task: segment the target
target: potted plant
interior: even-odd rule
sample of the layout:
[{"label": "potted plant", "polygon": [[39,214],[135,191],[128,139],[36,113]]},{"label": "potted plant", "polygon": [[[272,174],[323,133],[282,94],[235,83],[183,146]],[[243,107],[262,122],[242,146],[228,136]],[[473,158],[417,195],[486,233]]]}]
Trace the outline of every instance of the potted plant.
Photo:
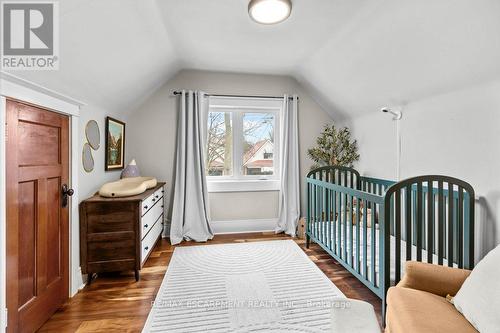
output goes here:
[{"label": "potted plant", "polygon": [[313,169],[324,166],[335,166],[352,167],[355,161],[358,161],[360,156],[358,153],[357,140],[352,140],[350,130],[346,127],[338,129],[336,128],[334,122],[330,125],[326,125],[322,133],[316,140],[317,147],[308,149],[308,156],[316,163],[310,168]]}]

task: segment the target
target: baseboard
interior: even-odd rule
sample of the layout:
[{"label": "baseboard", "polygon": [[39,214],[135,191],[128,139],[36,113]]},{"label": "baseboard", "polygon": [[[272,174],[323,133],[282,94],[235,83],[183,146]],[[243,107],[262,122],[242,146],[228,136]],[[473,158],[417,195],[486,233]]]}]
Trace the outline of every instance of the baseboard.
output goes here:
[{"label": "baseboard", "polygon": [[85,278],[82,273],[81,266],[80,268],[79,266],[78,273],[81,278],[81,282],[82,281],[75,294],[71,296],[73,297],[81,290],[86,286],[86,276],[85,274]]},{"label": "baseboard", "polygon": [[241,220],[235,220],[213,221],[210,222],[210,225],[214,234],[229,234],[240,233],[263,232],[267,232],[274,231],[276,227],[278,219],[274,218],[275,219],[263,219]]},{"label": "baseboard", "polygon": [[165,218],[163,224],[162,238],[167,238],[167,234],[168,235],[170,234],[170,230],[171,222],[169,218]]}]

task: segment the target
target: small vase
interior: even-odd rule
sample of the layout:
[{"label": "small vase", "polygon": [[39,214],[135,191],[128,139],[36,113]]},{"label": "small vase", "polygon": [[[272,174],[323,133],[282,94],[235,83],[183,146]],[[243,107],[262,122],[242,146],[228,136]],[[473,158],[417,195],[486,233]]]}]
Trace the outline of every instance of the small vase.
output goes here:
[{"label": "small vase", "polygon": [[124,178],[139,177],[140,175],[139,169],[136,163],[135,159],[134,159],[122,170],[120,178],[122,179]]}]

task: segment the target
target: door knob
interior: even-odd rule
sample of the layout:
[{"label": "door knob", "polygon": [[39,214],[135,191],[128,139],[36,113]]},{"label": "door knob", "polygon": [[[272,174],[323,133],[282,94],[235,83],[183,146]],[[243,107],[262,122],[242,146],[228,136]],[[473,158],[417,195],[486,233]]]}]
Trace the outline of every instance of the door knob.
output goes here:
[{"label": "door knob", "polygon": [[74,194],[74,190],[70,188],[68,188],[67,184],[64,184],[63,183],[61,192],[62,196],[62,208],[67,207],[68,203],[68,197],[73,195]]}]

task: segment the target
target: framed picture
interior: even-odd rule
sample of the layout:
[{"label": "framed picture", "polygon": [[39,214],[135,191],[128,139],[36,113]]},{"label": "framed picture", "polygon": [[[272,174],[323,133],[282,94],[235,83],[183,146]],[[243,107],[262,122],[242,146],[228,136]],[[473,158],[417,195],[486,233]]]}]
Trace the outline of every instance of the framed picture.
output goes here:
[{"label": "framed picture", "polygon": [[124,168],[124,164],[125,142],[125,123],[116,119],[110,117],[106,117],[106,121],[105,130],[106,134],[105,147],[105,171],[120,170]]}]

